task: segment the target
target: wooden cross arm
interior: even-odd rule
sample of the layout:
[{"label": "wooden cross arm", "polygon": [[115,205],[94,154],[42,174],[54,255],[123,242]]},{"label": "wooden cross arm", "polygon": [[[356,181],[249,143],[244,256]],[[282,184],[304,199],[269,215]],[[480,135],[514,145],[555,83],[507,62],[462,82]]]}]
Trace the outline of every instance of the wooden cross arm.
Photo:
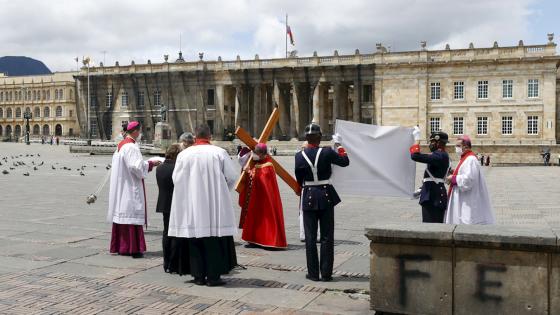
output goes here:
[{"label": "wooden cross arm", "polygon": [[294,178],[274,159],[270,159],[275,169],[275,171],[279,177],[283,179],[286,184],[297,194],[295,195],[299,195],[301,191],[301,187],[300,186]]}]

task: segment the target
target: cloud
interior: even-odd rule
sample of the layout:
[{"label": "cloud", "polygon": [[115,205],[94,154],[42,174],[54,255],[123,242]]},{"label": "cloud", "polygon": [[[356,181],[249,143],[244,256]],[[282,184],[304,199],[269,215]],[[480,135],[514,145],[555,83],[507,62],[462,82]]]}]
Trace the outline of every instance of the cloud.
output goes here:
[{"label": "cloud", "polygon": [[518,40],[529,37],[529,21],[535,13],[532,8],[536,2],[532,0],[474,0],[470,1],[428,0],[417,1],[409,0],[375,1],[361,0],[310,0],[306,1],[286,0],[193,0],[189,1],[169,0],[154,1],[140,0],[54,0],[50,1],[38,0],[14,1],[0,0],[0,25],[5,31],[0,33],[0,55],[25,55],[44,61],[51,69],[60,71],[76,69],[75,56],[90,56],[97,63],[105,59],[107,64],[113,64],[117,60],[122,64],[129,64],[131,60],[141,63],[150,59],[154,62],[162,62],[164,54],[169,54],[172,61],[176,58],[181,34],[183,54],[187,60],[198,60],[198,52],[205,52],[205,59],[234,59],[237,55],[250,60],[257,54],[262,58],[283,57],[285,52],[285,13],[289,12],[289,23],[294,34],[299,55],[306,56],[316,51],[320,54],[331,54],[336,49],[342,54],[352,54],[356,48],[365,53],[374,51],[376,42],[381,42],[395,50],[417,50],[421,40],[426,40],[430,49],[442,49],[447,42],[454,48],[464,48],[472,41],[476,47],[489,46],[496,40],[502,46],[516,44]]}]

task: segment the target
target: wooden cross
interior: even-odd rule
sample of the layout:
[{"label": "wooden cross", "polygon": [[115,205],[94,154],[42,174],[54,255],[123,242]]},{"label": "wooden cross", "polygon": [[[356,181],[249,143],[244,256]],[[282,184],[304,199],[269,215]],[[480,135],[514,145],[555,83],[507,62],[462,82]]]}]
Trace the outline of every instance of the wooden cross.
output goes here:
[{"label": "wooden cross", "polygon": [[[258,140],[258,142],[253,139],[249,133],[245,131],[242,127],[238,126],[235,132],[238,138],[252,150],[254,150],[257,143],[266,143],[271,133],[279,118],[279,111],[277,107],[275,107],[268,120]],[[275,160],[271,157],[271,162],[277,175],[286,182],[286,184],[292,188],[296,195],[300,195],[301,188],[295,179]],[[235,189],[240,194],[244,189],[246,172],[242,172],[236,184]],[[244,167],[252,167],[255,162],[251,159],[249,159]]]}]

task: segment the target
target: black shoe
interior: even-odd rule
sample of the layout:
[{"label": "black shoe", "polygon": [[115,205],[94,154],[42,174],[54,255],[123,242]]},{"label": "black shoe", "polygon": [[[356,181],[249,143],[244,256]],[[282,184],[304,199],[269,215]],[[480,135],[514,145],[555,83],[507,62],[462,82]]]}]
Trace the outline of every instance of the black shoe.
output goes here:
[{"label": "black shoe", "polygon": [[135,259],[142,258],[144,257],[143,253],[134,253],[130,256]]},{"label": "black shoe", "polygon": [[195,284],[201,286],[206,284],[206,280],[204,278],[200,278],[196,277],[192,280],[188,282],[190,282]]},{"label": "black shoe", "polygon": [[313,277],[308,274],[306,274],[306,279],[314,281],[320,281],[319,277]]},{"label": "black shoe", "polygon": [[330,277],[323,277],[322,276],[321,281],[326,282],[332,281],[333,280],[332,276],[328,276]]},{"label": "black shoe", "polygon": [[243,246],[246,248],[258,248],[261,247],[253,243],[248,243]]},{"label": "black shoe", "polygon": [[227,283],[223,280],[219,278],[215,280],[207,280],[207,281],[206,285],[210,287],[218,286],[222,286],[226,284]]}]

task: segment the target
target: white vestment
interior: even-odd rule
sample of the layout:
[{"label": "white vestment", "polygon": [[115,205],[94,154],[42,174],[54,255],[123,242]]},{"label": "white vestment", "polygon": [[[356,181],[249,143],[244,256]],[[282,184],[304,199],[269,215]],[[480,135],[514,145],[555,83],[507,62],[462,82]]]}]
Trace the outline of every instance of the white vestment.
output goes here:
[{"label": "white vestment", "polygon": [[491,205],[489,194],[481,169],[480,164],[476,156],[472,155],[467,157],[461,165],[457,172],[456,179],[457,185],[453,187],[449,200],[444,222],[448,224],[494,224],[495,220]]},{"label": "white vestment", "polygon": [[145,222],[145,194],[142,179],[147,176],[149,169],[149,163],[143,160],[139,147],[134,143],[127,143],[114,153],[112,161],[109,199],[107,221],[119,224],[143,225]]},{"label": "white vestment", "polygon": [[237,226],[234,211],[229,190],[234,186],[239,174],[235,169],[233,162],[225,150],[216,146],[207,144],[197,144],[184,150],[178,155],[172,177],[174,184],[174,189],[171,208],[168,235],[177,237],[196,238],[215,236],[219,237],[237,235]]}]

